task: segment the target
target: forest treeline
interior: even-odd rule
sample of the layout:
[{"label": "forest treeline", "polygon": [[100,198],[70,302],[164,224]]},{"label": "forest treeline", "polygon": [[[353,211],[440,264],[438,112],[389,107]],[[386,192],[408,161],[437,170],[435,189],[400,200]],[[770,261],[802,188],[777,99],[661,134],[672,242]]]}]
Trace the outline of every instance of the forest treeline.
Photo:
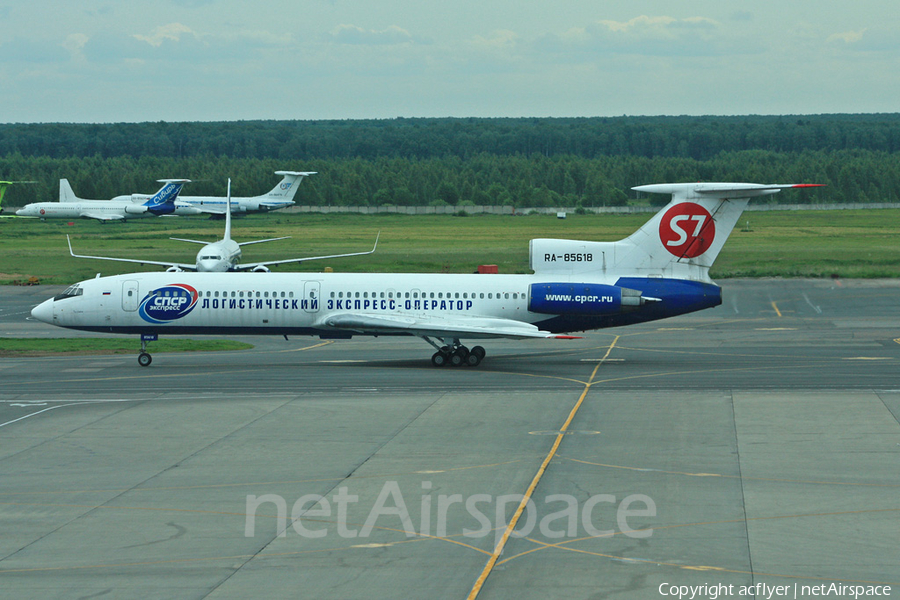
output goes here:
[{"label": "forest treeline", "polygon": [[900,202],[900,114],[798,116],[561,118],[531,119],[402,119],[367,121],[253,121],[208,123],[72,124],[0,124],[0,179],[35,180],[38,184],[11,188],[6,203],[16,204],[57,199],[59,178],[68,178],[76,193],[83,198],[106,198],[125,193],[154,191],[159,178],[189,178],[195,181],[183,193],[189,195],[224,194],[225,180],[232,177],[234,194],[247,196],[265,193],[278,181],[275,170],[319,171],[302,184],[295,200],[302,205],[354,205],[505,204],[519,206],[585,206],[622,205],[635,196],[628,188],[647,183],[692,181],[813,182],[830,186],[813,192],[778,195],[785,202]]}]

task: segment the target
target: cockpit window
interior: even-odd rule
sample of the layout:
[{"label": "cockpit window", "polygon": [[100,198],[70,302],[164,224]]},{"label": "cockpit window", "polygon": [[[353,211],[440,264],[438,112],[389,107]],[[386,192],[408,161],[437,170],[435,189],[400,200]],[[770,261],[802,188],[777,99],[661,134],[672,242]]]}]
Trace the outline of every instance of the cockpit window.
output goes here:
[{"label": "cockpit window", "polygon": [[54,300],[57,301],[67,298],[72,297],[79,296],[83,295],[83,290],[79,284],[73,284],[60,294],[54,297]]}]

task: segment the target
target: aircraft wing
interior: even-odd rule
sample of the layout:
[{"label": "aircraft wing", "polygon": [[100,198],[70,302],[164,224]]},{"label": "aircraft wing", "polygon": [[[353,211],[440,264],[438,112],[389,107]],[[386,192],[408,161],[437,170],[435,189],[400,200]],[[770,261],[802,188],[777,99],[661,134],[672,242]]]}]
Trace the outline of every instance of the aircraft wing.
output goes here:
[{"label": "aircraft wing", "polygon": [[[237,271],[252,270],[259,267],[266,267],[270,265],[274,265],[317,260],[366,255],[371,254],[376,251],[378,240],[380,236],[380,231],[376,238],[374,246],[371,250],[360,252],[322,256],[298,258],[252,263],[241,264],[235,265],[234,270]],[[267,241],[275,241],[274,240],[260,240],[252,242],[245,242],[240,244],[240,246],[250,243],[257,243]],[[277,239],[285,239],[283,238],[274,238]]]},{"label": "aircraft wing", "polygon": [[170,237],[171,240],[191,243],[203,245],[208,245],[212,243],[214,242],[212,242],[195,240],[179,238],[174,238]]},{"label": "aircraft wing", "polygon": [[255,240],[238,243],[238,246],[242,246],[261,243],[281,240],[288,239],[292,236],[283,236],[285,237],[272,238],[259,240]]},{"label": "aircraft wing", "polygon": [[197,209],[202,213],[216,215],[225,215],[227,211],[223,208],[219,208],[205,205],[192,204],[193,207]]},{"label": "aircraft wing", "polygon": [[88,218],[103,221],[123,220],[125,218],[124,215],[120,215],[98,214],[86,211],[79,214],[79,217],[84,218]]},{"label": "aircraft wing", "polygon": [[326,317],[321,324],[334,328],[359,333],[373,334],[402,333],[419,336],[446,337],[509,338],[519,339],[530,338],[547,338],[574,339],[573,336],[563,336],[540,330],[535,325],[508,319],[467,316],[460,315],[449,318],[423,315],[415,316],[388,315],[371,313],[343,313]]},{"label": "aircraft wing", "polygon": [[196,271],[196,264],[188,264],[172,262],[166,262],[150,260],[134,259],[80,255],[75,254],[72,248],[71,241],[67,234],[67,239],[71,256],[78,258],[82,258],[123,262],[164,266],[170,268],[174,267],[186,271]]}]

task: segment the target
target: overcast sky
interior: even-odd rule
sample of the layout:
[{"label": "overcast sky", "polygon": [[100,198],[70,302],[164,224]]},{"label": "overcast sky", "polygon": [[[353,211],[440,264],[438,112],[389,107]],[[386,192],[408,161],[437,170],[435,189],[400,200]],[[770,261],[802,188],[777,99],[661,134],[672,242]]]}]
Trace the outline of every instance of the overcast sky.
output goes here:
[{"label": "overcast sky", "polygon": [[727,0],[448,0],[166,0],[117,2],[90,0],[0,0],[0,122],[117,122],[276,119],[337,119],[452,116],[459,117],[789,114],[900,112],[900,7],[895,0],[756,0],[752,3]]}]

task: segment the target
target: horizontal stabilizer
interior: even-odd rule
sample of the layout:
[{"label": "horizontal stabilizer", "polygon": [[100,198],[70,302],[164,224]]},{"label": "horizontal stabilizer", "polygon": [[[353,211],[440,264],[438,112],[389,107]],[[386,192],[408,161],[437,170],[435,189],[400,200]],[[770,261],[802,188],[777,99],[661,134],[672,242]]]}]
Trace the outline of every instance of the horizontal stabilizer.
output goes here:
[{"label": "horizontal stabilizer", "polygon": [[632,189],[639,192],[650,193],[671,194],[674,198],[702,197],[727,199],[728,198],[747,198],[774,194],[784,189],[808,188],[813,187],[822,187],[823,184],[762,184],[740,183],[669,183],[665,184],[653,184],[634,187]]}]

